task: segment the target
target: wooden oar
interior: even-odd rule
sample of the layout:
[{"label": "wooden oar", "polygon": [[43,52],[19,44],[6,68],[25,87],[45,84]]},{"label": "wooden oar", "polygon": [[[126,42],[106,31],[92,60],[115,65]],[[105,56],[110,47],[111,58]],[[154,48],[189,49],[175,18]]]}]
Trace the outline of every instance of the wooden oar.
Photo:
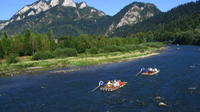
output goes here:
[{"label": "wooden oar", "polygon": [[137,73],[136,76],[137,76],[143,72],[141,71]]},{"label": "wooden oar", "polygon": [[93,92],[99,88],[101,86],[97,86],[97,87],[90,91]]},{"label": "wooden oar", "polygon": [[98,89],[98,88],[104,84],[104,82],[102,81],[100,81],[98,86],[92,90],[90,91],[93,92]]}]

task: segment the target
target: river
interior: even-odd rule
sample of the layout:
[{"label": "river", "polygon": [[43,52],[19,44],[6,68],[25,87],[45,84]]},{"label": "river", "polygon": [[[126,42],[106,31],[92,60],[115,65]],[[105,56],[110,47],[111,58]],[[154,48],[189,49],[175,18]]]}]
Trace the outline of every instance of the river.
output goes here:
[{"label": "river", "polygon": [[[173,46],[169,46],[169,47],[159,55],[131,61],[108,64],[85,67],[83,67],[78,71],[63,73],[55,73],[52,71],[46,71],[34,74],[25,74],[12,77],[0,77],[0,112],[199,112],[200,108],[200,47],[196,46]],[[90,91],[95,88],[100,80],[106,81],[115,79],[119,79],[128,82],[128,85],[118,91],[112,92],[103,92],[99,90],[92,92]],[[135,76],[141,67],[158,67],[161,71],[157,76]],[[161,100],[169,106],[166,107],[161,107],[157,105]],[[161,97],[159,102],[154,97]]]}]

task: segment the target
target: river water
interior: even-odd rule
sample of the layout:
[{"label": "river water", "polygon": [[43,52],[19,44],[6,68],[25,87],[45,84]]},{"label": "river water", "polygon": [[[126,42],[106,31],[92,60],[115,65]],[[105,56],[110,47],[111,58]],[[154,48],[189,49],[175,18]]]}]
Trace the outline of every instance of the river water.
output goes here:
[{"label": "river water", "polygon": [[[0,77],[0,112],[199,112],[200,108],[200,47],[194,46],[169,46],[167,50],[163,51],[160,55],[150,57],[131,61],[100,65],[89,67],[84,67],[77,71],[65,73],[54,73],[54,71],[47,71],[38,73],[33,75],[29,74],[18,75],[13,77]],[[100,80],[106,81],[115,79],[119,79],[128,82],[128,85],[118,91],[112,92],[103,92],[99,90],[92,92],[90,91],[95,88]],[[158,67],[161,71],[157,76],[135,76],[141,67]],[[163,107],[158,106],[158,102],[164,102],[169,106]],[[161,97],[159,101],[154,98],[156,97]]]}]

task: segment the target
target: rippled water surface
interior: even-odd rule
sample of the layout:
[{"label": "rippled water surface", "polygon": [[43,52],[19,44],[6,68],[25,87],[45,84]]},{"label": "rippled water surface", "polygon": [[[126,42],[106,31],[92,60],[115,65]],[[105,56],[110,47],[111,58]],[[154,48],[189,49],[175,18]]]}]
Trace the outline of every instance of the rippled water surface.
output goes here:
[{"label": "rippled water surface", "polygon": [[[13,77],[0,77],[0,112],[199,112],[200,108],[200,47],[194,46],[171,46],[159,55],[137,60],[132,61],[101,65],[90,67],[85,67],[78,71],[66,73],[52,73],[52,71],[48,71],[40,73],[37,75],[24,74]],[[98,90],[94,92],[89,92],[96,87],[99,80],[108,81],[106,80],[119,79],[128,82],[128,85],[121,89],[115,92],[103,92]],[[157,76],[135,76],[141,67],[157,67],[162,70]],[[162,102],[167,103],[168,107],[159,107],[157,103]],[[159,100],[154,99],[158,96],[162,98]]]}]

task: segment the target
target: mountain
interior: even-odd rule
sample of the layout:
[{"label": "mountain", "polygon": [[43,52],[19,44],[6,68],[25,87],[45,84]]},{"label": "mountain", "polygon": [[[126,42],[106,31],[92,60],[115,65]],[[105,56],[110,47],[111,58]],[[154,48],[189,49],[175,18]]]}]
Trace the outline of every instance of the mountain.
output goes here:
[{"label": "mountain", "polygon": [[8,25],[10,23],[6,20],[0,20],[0,30],[4,28],[4,26]]},{"label": "mountain", "polygon": [[200,1],[195,1],[197,2],[192,2],[178,6],[179,7],[174,8],[169,11],[164,13],[160,13],[160,14],[153,17],[144,21],[133,26],[129,26],[127,25],[122,27],[115,30],[111,36],[126,36],[140,32],[150,32],[148,31],[157,32],[171,32],[184,31],[198,29],[196,28],[200,29]]},{"label": "mountain", "polygon": [[87,5],[85,2],[77,3],[73,2],[73,0],[52,0],[48,2],[47,2],[43,0],[40,0],[30,5],[24,7],[13,16],[10,20],[5,23],[0,24],[2,30],[12,34],[15,33],[20,33],[24,31],[26,29],[30,29],[31,31],[40,32],[48,32],[46,31],[51,30],[55,33],[59,35],[60,34],[75,35],[83,33],[91,34],[98,33],[96,34],[102,33],[104,28],[100,27],[105,24],[100,22],[103,22],[109,18],[105,13]]},{"label": "mountain", "polygon": [[129,25],[135,26],[134,25],[143,21],[149,18],[159,14],[161,13],[160,11],[154,4],[137,2],[134,2],[128,5],[124,8],[118,13],[112,17],[112,24],[110,25],[107,33],[112,33],[112,31],[124,26]]},{"label": "mountain", "polygon": [[139,2],[134,2],[121,10],[120,12],[113,16],[108,16],[103,12],[96,9],[92,7],[88,6],[86,2],[76,3],[71,0],[51,0],[48,2],[44,0],[39,0],[34,3],[30,5],[25,6],[19,11],[8,21],[0,23],[0,27],[1,31],[5,31],[11,34],[16,33],[21,33],[26,29],[30,29],[31,31],[44,33],[51,30],[57,35],[68,35],[91,34],[95,35],[104,34],[110,34],[114,30],[118,28],[122,27],[126,25],[133,25],[141,22],[151,17],[160,13],[159,9],[157,9],[155,5],[147,3],[147,4]]}]

